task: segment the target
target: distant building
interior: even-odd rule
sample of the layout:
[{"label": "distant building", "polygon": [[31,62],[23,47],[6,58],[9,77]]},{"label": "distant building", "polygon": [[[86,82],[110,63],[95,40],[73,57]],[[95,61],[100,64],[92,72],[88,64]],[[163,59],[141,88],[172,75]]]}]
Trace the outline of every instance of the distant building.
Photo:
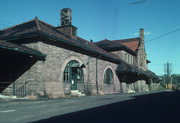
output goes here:
[{"label": "distant building", "polygon": [[88,41],[77,36],[77,28],[71,24],[71,9],[66,8],[61,10],[61,26],[55,27],[40,20],[37,17],[33,20],[4,29],[0,30],[0,58],[1,56],[0,65],[1,69],[0,74],[0,93],[8,95],[15,95],[21,97],[26,96],[30,98],[45,97],[57,98],[71,95],[78,96],[98,94],[125,93],[138,91],[139,92],[147,91],[153,88],[152,84],[156,84],[158,77],[152,72],[148,70],[147,65],[149,62],[146,58],[146,54],[144,44],[144,29],[140,29],[140,35],[136,38],[112,41],[107,39],[97,42]]}]

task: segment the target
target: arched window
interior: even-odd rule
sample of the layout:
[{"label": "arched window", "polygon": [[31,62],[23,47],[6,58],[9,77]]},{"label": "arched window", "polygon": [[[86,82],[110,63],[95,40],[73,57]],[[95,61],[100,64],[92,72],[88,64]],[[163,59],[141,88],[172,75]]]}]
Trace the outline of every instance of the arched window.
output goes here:
[{"label": "arched window", "polygon": [[64,74],[63,79],[65,83],[71,83],[73,81],[78,82],[80,82],[78,83],[83,82],[83,70],[79,62],[75,60],[73,60],[69,62],[66,66],[64,70]]},{"label": "arched window", "polygon": [[104,78],[104,83],[107,84],[112,84],[113,82],[113,73],[111,69],[109,68],[105,71]]}]

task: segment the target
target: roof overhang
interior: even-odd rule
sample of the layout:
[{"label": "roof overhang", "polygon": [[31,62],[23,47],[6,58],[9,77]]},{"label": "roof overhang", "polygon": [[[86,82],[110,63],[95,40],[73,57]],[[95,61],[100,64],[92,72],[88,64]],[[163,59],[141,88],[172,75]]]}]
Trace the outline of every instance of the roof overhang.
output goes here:
[{"label": "roof overhang", "polygon": [[155,80],[159,79],[158,75],[157,77],[156,74],[149,70],[145,71],[142,70],[136,67],[131,65],[124,62],[125,63],[121,62],[123,63],[119,64],[116,70],[117,73],[119,77],[120,81],[131,82],[129,83],[134,82],[138,80],[142,80],[157,79]]},{"label": "roof overhang", "polygon": [[0,41],[0,49],[2,54],[3,50],[5,52],[16,54],[25,55],[25,56],[34,57],[38,59],[39,60],[44,60],[46,56],[47,55],[43,54],[40,52],[36,50],[23,46],[8,42],[4,41]]}]

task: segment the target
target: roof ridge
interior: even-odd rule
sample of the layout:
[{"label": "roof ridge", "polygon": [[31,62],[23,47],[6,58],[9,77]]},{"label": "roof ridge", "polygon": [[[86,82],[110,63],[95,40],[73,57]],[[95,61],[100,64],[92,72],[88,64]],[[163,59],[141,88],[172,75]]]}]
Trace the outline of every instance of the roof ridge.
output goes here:
[{"label": "roof ridge", "polygon": [[38,17],[36,15],[35,20],[35,22],[38,29],[39,30],[41,30],[39,23]]},{"label": "roof ridge", "polygon": [[[92,46],[101,50],[100,52],[102,53],[102,51],[107,53],[103,55],[105,56],[110,57],[111,57],[115,58],[114,59],[122,61],[122,59],[118,57],[116,56],[118,55],[112,54],[108,52],[102,48],[96,45],[95,42],[89,42],[89,41],[78,36],[78,38],[81,40],[83,40],[89,43],[87,44],[91,47]],[[93,49],[93,50],[97,52],[96,49]]]},{"label": "roof ridge", "polygon": [[[65,41],[69,44],[79,47],[82,47],[80,48],[85,49],[91,52],[99,54],[107,58],[111,58],[109,59],[111,62],[115,62],[118,63],[122,60],[118,58],[109,53],[103,49],[95,45],[95,44],[88,41],[84,39],[79,37],[80,38],[74,39],[66,35],[57,29],[53,26],[49,24],[48,24],[45,22],[40,20],[36,17],[35,19],[28,21],[24,23],[19,24],[9,28],[12,28],[10,31],[17,27],[17,28],[22,25],[22,26],[26,29],[27,28],[27,30],[32,26],[33,26],[34,29],[32,31],[31,29],[32,33],[34,30],[35,29],[35,31],[43,32],[38,34],[42,34],[44,35],[49,34],[46,36],[50,36],[57,39],[58,40],[62,40],[63,42]],[[29,25],[29,27],[28,27],[24,27],[23,24],[27,24],[25,23],[29,24],[33,23],[31,24],[33,25]],[[17,36],[22,35],[20,34],[16,34],[18,35],[14,35]],[[29,33],[31,32],[27,32],[24,34]],[[90,43],[85,43],[88,42]],[[8,29],[7,31],[9,31]],[[28,23],[29,22],[31,23]]]},{"label": "roof ridge", "polygon": [[[31,20],[30,21],[27,21],[27,23],[34,20],[36,24],[36,26],[37,26],[38,30],[43,31],[41,30],[41,26],[39,25],[39,23],[43,24],[43,25],[48,26],[48,28],[52,29],[54,31],[70,39],[70,40],[79,41],[78,39],[74,39],[60,31],[56,29],[56,27],[50,24],[46,23],[46,22],[39,19],[39,20],[37,16],[35,17],[35,19]],[[86,42],[90,42],[85,39],[81,38],[81,37],[77,36],[79,38],[82,40],[86,41]],[[20,25],[25,23],[17,24]],[[26,23],[26,22],[25,22]]]},{"label": "roof ridge", "polygon": [[131,52],[136,53],[134,51],[125,45],[119,42],[112,41],[108,40],[103,40],[97,43],[95,43],[97,46],[103,49],[100,45],[108,45],[107,48],[104,48],[108,50],[109,47],[111,49],[112,47],[116,48],[114,46],[115,44],[117,48],[118,46],[120,49],[120,47],[124,48],[124,50],[128,52]]},{"label": "roof ridge", "polygon": [[85,41],[91,43],[89,41],[81,37],[77,36],[77,38],[78,38]]},{"label": "roof ridge", "polygon": [[100,43],[104,41],[109,41],[109,42],[113,40],[105,39],[103,40],[102,40],[94,42],[95,43]]},{"label": "roof ridge", "polygon": [[48,26],[49,27],[54,27],[52,28],[56,27],[52,25],[47,23],[46,22],[41,20],[37,18],[36,18],[38,22],[40,22]]},{"label": "roof ridge", "polygon": [[[46,23],[46,22],[39,19],[36,20],[38,20],[38,24],[40,21],[43,25],[48,26],[48,28],[52,29],[52,30],[57,32],[58,33],[62,34],[63,36],[67,36],[65,37],[72,39],[73,40],[75,39],[73,39],[69,36],[60,31],[56,29],[56,27],[50,24]],[[39,26],[40,26],[41,25],[39,25]]]},{"label": "roof ridge", "polygon": [[32,22],[36,19],[31,19],[31,20],[18,24],[17,24],[13,26],[8,27],[0,30],[0,31],[4,31],[8,29],[13,28],[17,26],[31,22]]},{"label": "roof ridge", "polygon": [[94,43],[97,45],[102,44],[107,42],[107,43],[111,44],[115,44],[124,46],[126,46],[122,44],[114,41],[108,40],[104,39],[106,40],[102,40]]},{"label": "roof ridge", "polygon": [[117,41],[122,42],[120,41],[125,42],[131,42],[135,40],[133,39],[139,39],[139,37],[135,37],[135,38],[122,39],[116,40],[111,40],[114,42],[119,42]]}]

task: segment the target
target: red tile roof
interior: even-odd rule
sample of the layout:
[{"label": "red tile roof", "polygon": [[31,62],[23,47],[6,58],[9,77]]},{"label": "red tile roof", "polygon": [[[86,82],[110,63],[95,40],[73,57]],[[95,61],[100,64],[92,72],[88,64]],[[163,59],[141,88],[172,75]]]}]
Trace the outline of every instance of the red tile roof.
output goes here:
[{"label": "red tile roof", "polygon": [[114,41],[124,45],[126,46],[135,52],[136,52],[137,48],[138,50],[139,44],[139,38],[133,38],[129,39],[119,40],[114,40]]},{"label": "red tile roof", "polygon": [[131,54],[132,55],[136,55],[136,52],[135,52],[126,46],[121,43],[118,42],[105,39],[106,40],[99,41],[94,43],[97,45],[97,46],[109,52],[114,51],[124,50],[125,51]]}]

